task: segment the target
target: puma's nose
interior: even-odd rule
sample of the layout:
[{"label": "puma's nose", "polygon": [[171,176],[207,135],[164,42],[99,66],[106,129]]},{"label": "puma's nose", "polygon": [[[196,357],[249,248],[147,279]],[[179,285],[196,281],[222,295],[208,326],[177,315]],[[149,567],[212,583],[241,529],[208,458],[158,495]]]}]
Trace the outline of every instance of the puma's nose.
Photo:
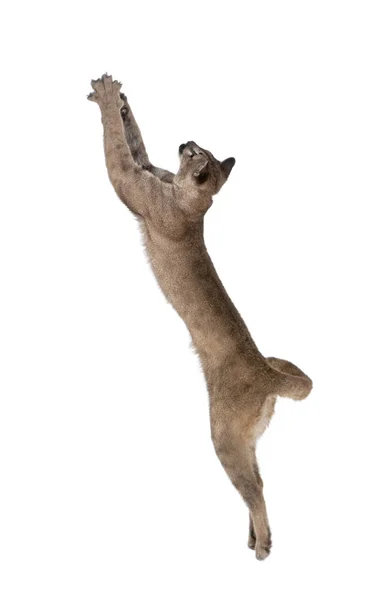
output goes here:
[{"label": "puma's nose", "polygon": [[185,156],[187,156],[191,158],[198,153],[195,142],[190,141],[185,144],[181,144],[179,147],[179,154],[182,155],[185,151]]},{"label": "puma's nose", "polygon": [[201,150],[194,141],[189,141],[185,144],[182,144],[179,148],[180,155],[184,154],[189,157],[191,158],[203,152]]}]

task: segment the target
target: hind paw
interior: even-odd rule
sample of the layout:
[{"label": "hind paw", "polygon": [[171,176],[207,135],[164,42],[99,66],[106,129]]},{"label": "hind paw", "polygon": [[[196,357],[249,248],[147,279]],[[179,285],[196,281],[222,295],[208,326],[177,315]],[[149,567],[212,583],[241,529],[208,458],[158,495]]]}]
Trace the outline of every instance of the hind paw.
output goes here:
[{"label": "hind paw", "polygon": [[267,536],[263,539],[257,540],[254,534],[250,531],[248,540],[248,544],[249,548],[255,550],[257,560],[263,560],[269,556],[271,549],[272,544],[271,535],[270,529],[268,529]]},{"label": "hind paw", "polygon": [[254,550],[256,545],[256,539],[254,535],[250,533],[248,539],[248,547],[253,550]]}]

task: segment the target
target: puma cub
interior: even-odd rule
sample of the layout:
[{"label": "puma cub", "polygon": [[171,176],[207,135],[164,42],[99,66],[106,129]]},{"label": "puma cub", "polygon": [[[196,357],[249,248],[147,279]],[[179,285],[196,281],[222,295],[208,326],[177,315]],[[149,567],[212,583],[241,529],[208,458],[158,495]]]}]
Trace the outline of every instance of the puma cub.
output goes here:
[{"label": "puma cub", "polygon": [[190,141],[179,147],[180,164],[177,174],[153,166],[150,162],[138,127],[126,98],[120,91],[121,84],[106,74],[92,83],[93,92],[87,97],[98,104],[101,110],[104,133],[104,148],[109,177],[118,196],[137,218],[142,231],[151,266],[161,289],[187,326],[201,362],[209,393],[210,405],[211,435],[217,455],[230,479],[242,496],[250,512],[249,547],[255,550],[257,559],[263,560],[270,554],[271,536],[263,492],[263,483],[259,473],[255,451],[257,439],[264,431],[272,417],[277,396],[283,396],[301,400],[307,397],[312,387],[312,382],[299,368],[287,361],[275,358],[265,358],[258,350],[243,320],[220,281],[206,248],[203,235],[204,216],[213,203],[213,197],[226,182],[235,163],[233,158],[219,161],[207,150]]}]

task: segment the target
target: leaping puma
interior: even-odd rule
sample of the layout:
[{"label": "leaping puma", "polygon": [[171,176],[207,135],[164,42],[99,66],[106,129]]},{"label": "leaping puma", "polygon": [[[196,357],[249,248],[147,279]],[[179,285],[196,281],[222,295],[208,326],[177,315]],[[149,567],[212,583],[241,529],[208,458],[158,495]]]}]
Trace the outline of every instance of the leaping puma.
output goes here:
[{"label": "leaping puma", "polygon": [[145,245],[152,269],[161,289],[187,326],[202,365],[210,400],[211,435],[217,455],[233,484],[241,494],[250,512],[249,547],[255,550],[256,558],[262,560],[268,556],[271,548],[271,536],[263,493],[263,483],[259,473],[255,452],[256,442],[267,426],[273,414],[277,395],[300,400],[306,398],[312,389],[312,382],[299,368],[287,361],[275,358],[265,358],[258,350],[243,320],[220,281],[206,248],[203,235],[204,216],[213,203],[213,197],[226,182],[235,163],[232,157],[220,162],[211,153],[191,141],[179,146],[180,164],[177,174],[153,166],[150,162],[138,127],[126,98],[120,91],[121,84],[105,74],[99,79],[92,82],[93,92],[87,97],[98,104],[101,110],[104,133],[104,148],[109,177],[118,196],[137,218],[144,236]]}]

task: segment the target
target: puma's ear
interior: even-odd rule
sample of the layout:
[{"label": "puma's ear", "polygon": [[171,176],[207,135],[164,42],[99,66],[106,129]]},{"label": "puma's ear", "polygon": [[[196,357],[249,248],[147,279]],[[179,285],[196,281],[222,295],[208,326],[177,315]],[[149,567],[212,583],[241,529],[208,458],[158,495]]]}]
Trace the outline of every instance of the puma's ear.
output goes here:
[{"label": "puma's ear", "polygon": [[231,157],[230,157],[221,162],[220,166],[223,173],[226,178],[229,176],[232,169],[235,164],[235,158]]},{"label": "puma's ear", "polygon": [[193,175],[196,180],[197,184],[202,184],[206,182],[209,176],[209,165],[208,161],[206,161],[194,171]]}]

